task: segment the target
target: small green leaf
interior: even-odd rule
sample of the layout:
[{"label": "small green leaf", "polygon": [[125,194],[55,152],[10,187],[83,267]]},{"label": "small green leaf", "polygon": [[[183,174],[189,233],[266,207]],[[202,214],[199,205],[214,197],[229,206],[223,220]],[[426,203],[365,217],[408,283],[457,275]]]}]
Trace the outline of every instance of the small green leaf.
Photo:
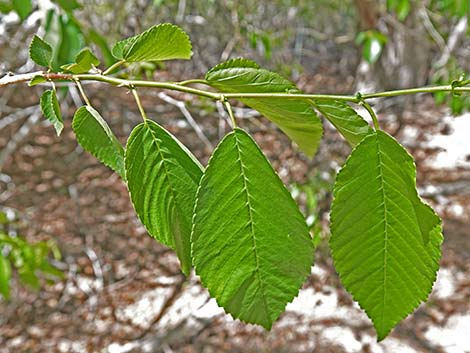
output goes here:
[{"label": "small green leaf", "polygon": [[75,113],[72,124],[72,128],[77,136],[77,140],[82,147],[94,156],[101,162],[112,169],[122,177],[125,181],[124,154],[124,149],[111,130],[106,122],[95,109],[90,106],[82,106]]},{"label": "small green leaf", "polygon": [[13,10],[13,8],[10,2],[11,1],[0,1],[0,13],[7,14]]},{"label": "small green leaf", "polygon": [[30,87],[35,86],[39,84],[47,82],[47,80],[42,76],[35,76],[28,84]]},{"label": "small green leaf", "polygon": [[23,284],[27,285],[33,289],[37,291],[40,287],[40,282],[35,272],[35,269],[31,268],[28,264],[26,266],[19,268],[18,272],[19,276],[20,279]]},{"label": "small green leaf", "polygon": [[46,67],[50,67],[53,55],[52,47],[45,41],[36,35],[35,35],[29,47],[29,55],[32,60],[38,65]]},{"label": "small green leaf", "polygon": [[167,131],[151,120],[147,120],[135,128],[131,134],[127,144],[125,160],[128,186],[132,201],[137,214],[149,233],[162,243],[176,250],[183,272],[189,274],[192,263],[191,259],[190,248],[191,223],[198,184],[202,173],[202,167],[193,155],[173,136]]},{"label": "small green leaf", "polygon": [[365,32],[363,37],[360,38],[363,44],[363,49],[362,53],[365,60],[371,64],[374,64],[379,58],[383,50],[383,48],[388,39],[385,35],[380,32],[374,30],[370,30]]},{"label": "small green leaf", "polygon": [[213,153],[199,186],[193,221],[192,242],[192,253],[195,270],[210,293],[224,309],[234,317],[246,322],[259,324],[268,329],[284,310],[287,303],[293,300],[308,275],[313,261],[313,245],[307,225],[295,202],[253,139],[241,129],[236,129],[225,137]]},{"label": "small green leaf", "polygon": [[64,126],[61,114],[60,109],[55,90],[46,90],[42,95],[40,100],[40,104],[41,110],[46,118],[52,123],[55,129],[58,136],[60,136]]},{"label": "small green leaf", "polygon": [[330,121],[349,143],[353,147],[355,146],[366,136],[374,132],[373,130],[368,124],[357,112],[344,102],[332,100],[312,100],[312,104],[326,119]]},{"label": "small green leaf", "polygon": [[440,246],[442,242],[441,221],[431,208],[422,202],[417,193],[415,181],[415,166],[412,158],[398,142],[381,130],[367,136],[353,151],[344,166],[338,174],[334,188],[334,198],[331,210],[331,232],[330,245],[335,266],[344,286],[372,320],[378,336],[378,340],[382,340],[396,324],[414,310],[419,304],[427,299],[439,268]]},{"label": "small green leaf", "polygon": [[75,0],[54,0],[53,2],[57,3],[64,11],[68,12],[72,12],[73,10],[80,9],[81,7],[81,5]]},{"label": "small green leaf", "polygon": [[381,42],[374,38],[367,38],[365,41],[363,48],[363,57],[371,64],[375,63],[378,59],[380,56],[382,52],[383,46]]},{"label": "small green leaf", "polygon": [[11,265],[9,260],[6,258],[0,253],[0,294],[7,300],[9,299],[10,293],[10,281],[12,273]]},{"label": "small green leaf", "polygon": [[113,55],[118,59],[123,59],[129,62],[160,61],[174,59],[190,59],[192,54],[191,48],[191,43],[187,34],[178,26],[170,24],[159,24],[140,34],[123,40],[116,43],[112,50]]},{"label": "small green leaf", "polygon": [[75,74],[86,73],[94,67],[99,66],[100,62],[96,56],[87,48],[83,48],[77,55],[75,59],[75,63],[60,66],[64,71],[73,73]]},{"label": "small green leaf", "polygon": [[51,265],[48,261],[48,259],[44,259],[44,260],[38,267],[41,272],[49,277],[57,279],[63,279],[65,276],[63,272],[57,268]]},{"label": "small green leaf", "polygon": [[30,0],[12,0],[12,5],[14,9],[15,10],[22,21],[27,18],[32,11],[33,10],[32,1]]},{"label": "small green leaf", "polygon": [[[322,126],[321,121],[305,100],[295,99],[261,98],[245,98],[240,100],[248,106],[258,111],[267,118],[277,124],[283,132],[299,145],[300,149],[310,157],[314,155],[319,145],[322,134]],[[224,92],[239,93],[301,93],[292,82],[288,81],[278,74],[261,68],[254,61],[242,59],[233,59],[217,65],[206,74],[206,79],[211,86]]]},{"label": "small green leaf", "polygon": [[400,0],[396,8],[396,11],[398,19],[403,22],[406,18],[410,12],[411,8],[410,0]]}]

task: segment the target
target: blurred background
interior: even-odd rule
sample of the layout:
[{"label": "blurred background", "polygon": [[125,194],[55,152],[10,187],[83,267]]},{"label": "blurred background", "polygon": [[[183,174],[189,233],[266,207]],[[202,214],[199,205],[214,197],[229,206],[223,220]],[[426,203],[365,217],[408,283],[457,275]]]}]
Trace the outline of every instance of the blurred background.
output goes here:
[{"label": "blurred background", "polygon": [[[398,139],[416,159],[419,194],[443,216],[445,238],[441,268],[431,298],[378,345],[370,321],[341,286],[328,252],[328,215],[334,176],[351,150],[327,122],[321,147],[313,161],[302,154],[272,123],[242,105],[234,105],[241,126],[251,132],[300,205],[317,243],[315,266],[302,290],[270,332],[232,320],[211,300],[195,275],[185,278],[179,270],[175,254],[149,237],[132,209],[126,187],[118,177],[79,147],[70,127],[73,114],[82,103],[75,86],[57,85],[66,128],[59,138],[41,113],[37,103],[45,86],[16,85],[0,89],[0,353],[33,352],[437,352],[470,353],[470,138],[470,96],[446,94],[399,97],[373,101],[382,127]],[[122,75],[162,81],[201,78],[209,68],[228,58],[244,56],[293,80],[304,92],[350,94],[434,84],[447,84],[467,79],[470,69],[469,0],[296,0],[245,0],[65,1],[0,0],[0,75],[39,70],[28,58],[28,45],[36,32],[54,46],[54,69],[71,62],[85,45],[99,54],[102,70],[115,62],[109,50],[115,41],[142,31],[157,23],[170,22],[183,27],[193,41],[193,60],[128,66]],[[147,114],[173,132],[205,164],[215,145],[230,128],[222,107],[210,101],[181,93],[141,90]],[[137,108],[126,90],[97,83],[83,85],[94,106],[124,143],[132,128],[141,121]]]}]

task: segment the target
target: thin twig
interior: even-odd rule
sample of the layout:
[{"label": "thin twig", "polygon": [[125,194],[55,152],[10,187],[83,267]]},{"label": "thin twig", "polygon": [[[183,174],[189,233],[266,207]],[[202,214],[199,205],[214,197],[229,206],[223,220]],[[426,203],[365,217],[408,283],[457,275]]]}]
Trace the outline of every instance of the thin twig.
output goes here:
[{"label": "thin twig", "polygon": [[461,38],[464,36],[467,31],[468,24],[468,20],[467,16],[463,16],[458,22],[450,34],[446,46],[447,50],[445,50],[435,64],[435,67],[438,68],[445,66],[449,60],[451,55],[457,48]]},{"label": "thin twig", "polygon": [[422,5],[418,11],[418,13],[422,20],[424,26],[427,31],[439,47],[441,52],[445,53],[445,52],[449,51],[449,49],[446,44],[444,39],[443,38],[434,26],[430,18],[429,17],[428,12],[424,5]]},{"label": "thin twig", "polygon": [[75,82],[81,95],[87,106],[91,106],[91,104],[79,80],[75,80]]},{"label": "thin twig", "polygon": [[16,149],[23,139],[27,136],[31,129],[34,124],[39,120],[41,115],[39,107],[36,107],[36,109],[31,115],[28,119],[14,135],[9,140],[7,144],[0,152],[0,172],[6,160]]},{"label": "thin twig", "polygon": [[101,264],[97,255],[95,251],[91,247],[87,246],[85,250],[86,254],[90,260],[97,282],[95,287],[96,289],[95,294],[90,296],[88,300],[90,304],[91,311],[95,313],[98,302],[98,296],[99,292],[103,290],[104,286],[104,279]]},{"label": "thin twig", "polygon": [[158,97],[167,103],[176,106],[181,112],[187,121],[204,144],[211,150],[213,149],[213,146],[209,140],[206,136],[201,128],[194,119],[189,111],[186,107],[185,102],[177,100],[169,96],[163,92],[159,92]]},{"label": "thin twig", "polygon": [[228,100],[224,99],[223,102],[224,105],[230,118],[232,125],[233,128],[236,128],[237,126],[234,114],[233,113],[231,105]]},{"label": "thin twig", "polygon": [[44,76],[45,72],[41,71],[37,71],[37,72],[28,73],[24,74],[18,74],[8,73],[0,79],[0,87],[2,86],[6,86],[6,85],[29,81],[33,79],[34,77],[39,76]]},{"label": "thin twig", "polygon": [[[328,99],[356,103],[361,103],[356,95],[317,94],[299,93],[250,93],[246,92],[232,93],[219,93],[185,86],[177,83],[139,80],[127,80],[96,74],[80,74],[76,75],[57,73],[45,73],[37,72],[33,74],[18,75],[10,75],[0,79],[0,86],[5,86],[11,84],[27,81],[36,75],[40,75],[49,81],[66,80],[73,81],[77,80],[82,81],[94,81],[103,82],[121,87],[133,88],[138,87],[149,87],[183,92],[216,100],[231,99],[258,98],[287,99],[299,100],[322,99]],[[363,94],[362,99],[369,99],[381,97],[390,97],[425,93],[448,92],[470,92],[470,87],[454,87],[451,85],[438,85],[434,86],[428,86],[379,92]]]},{"label": "thin twig", "polygon": [[229,117],[222,103],[223,102],[217,101],[216,106],[218,113],[221,118],[219,120],[218,133],[218,137],[220,141],[225,135],[225,124],[229,121]]},{"label": "thin twig", "polygon": [[12,113],[0,119],[0,130],[4,129],[4,128],[13,123],[31,114],[37,110],[39,106],[35,105],[33,106],[28,107],[21,109],[19,109]]},{"label": "thin twig", "polygon": [[102,73],[102,75],[106,75],[111,73],[120,66],[125,63],[125,60],[122,60],[117,62],[112,65]]},{"label": "thin twig", "polygon": [[144,109],[139,96],[136,89],[132,87],[131,91],[134,97],[140,113],[144,121],[146,121],[148,118],[146,113]]}]

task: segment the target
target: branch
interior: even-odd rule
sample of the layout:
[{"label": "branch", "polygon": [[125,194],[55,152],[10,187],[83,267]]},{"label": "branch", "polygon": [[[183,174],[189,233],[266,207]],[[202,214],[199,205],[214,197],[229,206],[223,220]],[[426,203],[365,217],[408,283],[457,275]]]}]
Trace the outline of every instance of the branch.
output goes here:
[{"label": "branch", "polygon": [[37,72],[28,73],[24,74],[16,74],[16,75],[10,72],[1,78],[0,79],[0,87],[5,86],[12,84],[15,84],[32,80],[34,77],[39,76],[44,76],[45,72],[41,71],[37,71]]},{"label": "branch", "polygon": [[103,82],[117,86],[132,89],[136,87],[144,87],[164,89],[183,92],[212,99],[218,101],[229,99],[264,98],[294,99],[298,100],[325,99],[337,100],[359,104],[363,100],[384,97],[390,97],[424,93],[447,92],[470,92],[470,87],[457,87],[450,85],[430,86],[362,94],[360,99],[355,95],[316,94],[290,93],[221,93],[200,89],[185,86],[180,83],[138,80],[128,80],[96,74],[80,74],[76,75],[59,73],[45,73],[40,71],[32,73],[17,75],[9,74],[0,79],[0,87],[27,81],[36,76],[41,76],[50,81],[59,81],[63,80],[72,81],[94,81]]},{"label": "branch", "polygon": [[194,119],[187,108],[184,102],[175,99],[167,95],[163,92],[158,93],[158,97],[167,103],[177,107],[183,115],[187,121],[193,129],[201,141],[211,150],[214,148],[210,141],[206,136],[201,128]]}]

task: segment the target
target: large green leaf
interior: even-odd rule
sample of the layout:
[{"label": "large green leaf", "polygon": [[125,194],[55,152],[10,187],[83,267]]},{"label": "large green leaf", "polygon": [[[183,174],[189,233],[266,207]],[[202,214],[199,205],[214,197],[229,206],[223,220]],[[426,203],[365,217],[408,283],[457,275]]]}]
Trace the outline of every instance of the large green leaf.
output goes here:
[{"label": "large green leaf", "polygon": [[55,90],[46,90],[42,95],[40,99],[40,104],[41,110],[46,118],[52,123],[55,129],[58,136],[60,136],[64,126],[61,114],[60,109]]},{"label": "large green leaf", "polygon": [[348,142],[351,146],[355,146],[366,136],[374,132],[373,130],[368,124],[359,114],[347,104],[341,101],[333,100],[318,99],[311,101],[312,105],[327,119],[332,123]]},{"label": "large green leaf", "polygon": [[5,299],[9,299],[10,293],[10,281],[12,273],[10,261],[6,258],[0,253],[0,293]]},{"label": "large green leaf", "polygon": [[75,62],[71,64],[63,65],[61,67],[64,71],[73,73],[75,74],[86,73],[94,67],[99,66],[100,62],[96,56],[88,48],[84,48],[79,52],[75,58]]},{"label": "large green leaf", "polygon": [[201,180],[198,192],[193,222],[192,243],[193,262],[197,273],[210,293],[227,312],[246,322],[259,324],[269,329],[291,300],[296,296],[303,282],[308,275],[313,261],[313,244],[305,221],[293,199],[257,145],[247,133],[240,129],[236,129],[222,140],[212,156]]},{"label": "large green leaf", "polygon": [[412,158],[398,142],[384,132],[379,131],[368,136],[356,147],[339,173],[334,188],[334,199],[331,211],[331,234],[330,245],[335,266],[345,287],[373,321],[379,340],[383,339],[398,322],[414,310],[421,302],[426,300],[431,290],[439,266],[440,246],[442,239],[440,219],[429,206],[423,203],[417,194],[415,182],[415,166]]},{"label": "large green leaf", "polygon": [[179,27],[175,25],[166,23],[157,25],[140,34],[120,41],[115,44],[112,50],[113,55],[118,59],[123,59],[128,62],[159,61],[174,59],[190,59],[192,54],[191,48],[192,48],[188,35]]},{"label": "large green leaf", "polygon": [[111,130],[106,122],[95,109],[90,106],[81,106],[76,112],[73,119],[72,127],[77,137],[78,141],[83,148],[97,158],[101,162],[115,171],[125,180],[124,155],[124,149]]},{"label": "large green leaf", "polygon": [[[300,149],[310,157],[315,154],[322,135],[322,123],[307,101],[298,99],[258,98],[245,98],[240,100],[247,105],[256,110],[279,126],[281,130],[299,145]],[[206,75],[206,79],[210,85],[224,92],[237,93],[301,93],[294,84],[276,73],[260,68],[255,62],[244,59],[233,59],[213,67]]]},{"label": "large green leaf", "polygon": [[50,67],[53,56],[52,51],[52,47],[46,42],[36,35],[35,35],[29,47],[29,55],[32,60],[38,65],[46,67]]},{"label": "large green leaf", "polygon": [[153,121],[147,120],[135,128],[131,134],[127,144],[125,162],[129,192],[135,209],[140,219],[150,234],[164,244],[176,250],[184,273],[189,274],[191,263],[190,245],[191,223],[198,184],[202,174],[202,167],[193,155],[172,135]]}]

